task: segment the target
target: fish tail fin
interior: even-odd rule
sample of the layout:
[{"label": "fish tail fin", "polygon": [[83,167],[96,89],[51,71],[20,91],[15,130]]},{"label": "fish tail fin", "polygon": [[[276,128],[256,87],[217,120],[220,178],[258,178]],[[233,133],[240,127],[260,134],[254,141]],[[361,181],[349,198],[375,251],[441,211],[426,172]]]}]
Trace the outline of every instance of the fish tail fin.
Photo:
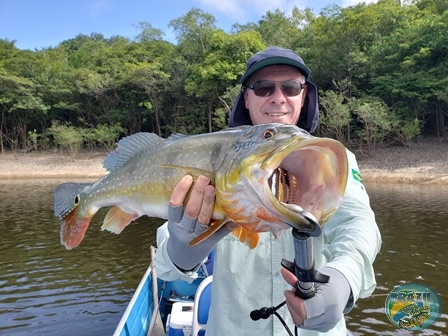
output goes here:
[{"label": "fish tail fin", "polygon": [[208,238],[213,234],[219,230],[228,220],[229,219],[225,218],[217,221],[215,221],[210,224],[208,229],[202,233],[192,240],[189,244],[190,246],[194,246],[198,244]]},{"label": "fish tail fin", "polygon": [[86,188],[90,187],[93,184],[89,183],[80,183],[70,182],[61,184],[55,188],[54,193],[54,211],[55,215],[61,219],[65,218],[69,214],[71,213],[76,206],[77,201],[76,203],[75,199],[78,194]]},{"label": "fish tail fin", "polygon": [[69,250],[78,246],[82,240],[86,232],[92,218],[93,214],[89,215],[85,217],[78,217],[78,208],[74,208],[63,220],[62,218],[60,235],[61,237],[61,243]]},{"label": "fish tail fin", "polygon": [[136,219],[140,217],[137,213],[128,213],[118,206],[116,206],[111,208],[105,216],[101,230],[107,230],[113,233],[117,234],[121,233],[126,226]]},{"label": "fish tail fin", "polygon": [[259,234],[248,230],[243,227],[238,227],[240,228],[237,228],[232,231],[232,235],[233,235],[240,240],[240,242],[244,243],[248,245],[250,249],[254,249],[258,244],[259,240]]}]

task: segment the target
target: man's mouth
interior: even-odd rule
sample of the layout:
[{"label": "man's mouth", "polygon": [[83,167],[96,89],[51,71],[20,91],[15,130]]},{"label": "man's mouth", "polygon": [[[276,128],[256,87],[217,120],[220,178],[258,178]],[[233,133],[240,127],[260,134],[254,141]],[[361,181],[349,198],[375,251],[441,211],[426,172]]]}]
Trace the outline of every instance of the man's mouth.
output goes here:
[{"label": "man's mouth", "polygon": [[287,112],[267,112],[266,114],[271,117],[276,117],[283,116],[287,114]]}]

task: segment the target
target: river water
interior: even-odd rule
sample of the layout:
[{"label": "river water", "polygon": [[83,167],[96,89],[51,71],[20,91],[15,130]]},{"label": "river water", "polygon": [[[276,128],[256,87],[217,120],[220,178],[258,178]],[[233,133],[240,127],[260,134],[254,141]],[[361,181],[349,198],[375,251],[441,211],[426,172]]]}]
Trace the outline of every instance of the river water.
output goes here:
[{"label": "river water", "polygon": [[[0,335],[64,335],[68,336],[111,335],[150,261],[150,246],[155,244],[155,231],[162,221],[157,219],[142,218],[132,224],[119,235],[99,230],[105,211],[101,210],[94,218],[81,245],[69,252],[60,244],[58,219],[53,215],[53,188],[65,180],[9,180],[0,183]],[[406,335],[411,333],[396,329],[386,316],[384,307],[386,297],[395,286],[408,282],[419,282],[429,285],[439,292],[445,304],[444,314],[431,328],[421,331],[426,335],[448,335],[448,295],[444,291],[448,285],[448,186],[388,184],[366,184],[383,238],[382,249],[375,262],[378,287],[370,298],[358,300],[354,309],[346,316],[349,329],[355,335]]]}]

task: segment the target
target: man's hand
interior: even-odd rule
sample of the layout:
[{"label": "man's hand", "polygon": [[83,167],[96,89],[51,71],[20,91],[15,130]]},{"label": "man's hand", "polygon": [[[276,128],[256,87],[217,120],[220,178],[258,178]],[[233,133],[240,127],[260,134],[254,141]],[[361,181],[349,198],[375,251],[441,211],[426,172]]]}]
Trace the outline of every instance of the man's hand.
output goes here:
[{"label": "man's hand", "polygon": [[192,270],[202,262],[213,249],[217,242],[230,232],[225,226],[219,230],[209,238],[195,246],[188,245],[192,239],[196,237],[207,229],[213,214],[215,199],[215,188],[209,184],[210,180],[204,176],[200,176],[194,185],[188,202],[184,209],[183,203],[193,183],[193,178],[187,175],[177,184],[173,191],[169,202],[168,225],[168,229],[170,237],[167,243],[167,251],[170,258],[175,265],[180,269],[184,271]]},{"label": "man's hand", "polygon": [[331,267],[322,267],[319,272],[330,276],[329,283],[316,283],[316,292],[315,296],[307,300],[303,300],[295,295],[295,286],[298,279],[290,272],[284,268],[281,269],[282,277],[294,288],[284,292],[288,309],[293,319],[294,324],[305,329],[326,332],[333,328],[340,321],[343,316],[343,312],[349,299],[351,291],[350,285],[342,273]]}]

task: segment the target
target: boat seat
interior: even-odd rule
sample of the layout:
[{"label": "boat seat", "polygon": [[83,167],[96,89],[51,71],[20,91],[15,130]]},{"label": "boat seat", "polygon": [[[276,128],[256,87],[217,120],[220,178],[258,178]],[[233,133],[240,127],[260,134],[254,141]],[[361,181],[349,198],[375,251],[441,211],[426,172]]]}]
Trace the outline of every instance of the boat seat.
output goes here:
[{"label": "boat seat", "polygon": [[211,303],[211,296],[212,282],[213,276],[211,275],[204,279],[198,287],[195,295],[193,315],[192,336],[201,336],[205,335],[205,330],[209,315],[209,311]]}]

